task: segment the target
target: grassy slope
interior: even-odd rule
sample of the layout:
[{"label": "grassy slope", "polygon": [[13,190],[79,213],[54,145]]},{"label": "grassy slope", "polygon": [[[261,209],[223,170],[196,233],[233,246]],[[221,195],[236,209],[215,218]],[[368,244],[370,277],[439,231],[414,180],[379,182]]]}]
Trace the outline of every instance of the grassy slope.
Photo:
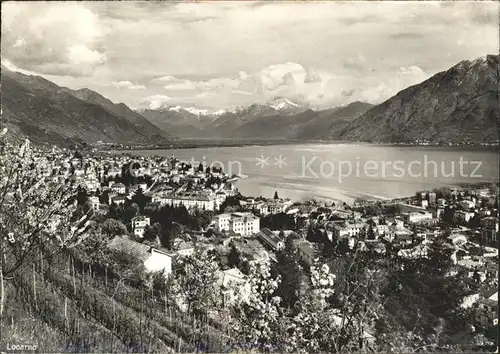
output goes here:
[{"label": "grassy slope", "polygon": [[140,352],[168,352],[179,348],[183,351],[194,351],[199,341],[206,343],[216,351],[222,347],[218,344],[222,335],[220,331],[205,323],[203,329],[195,328],[193,319],[166,305],[161,294],[151,294],[139,286],[120,282],[112,274],[108,274],[107,285],[104,275],[94,271],[90,276],[88,266],[76,262],[74,281],[67,257],[61,257],[57,263],[53,263],[50,268],[45,265],[43,271],[39,267],[35,273],[28,271],[7,284],[6,310],[2,327],[2,343],[13,343],[37,344],[41,352],[79,351],[92,352],[123,352],[127,351]]}]

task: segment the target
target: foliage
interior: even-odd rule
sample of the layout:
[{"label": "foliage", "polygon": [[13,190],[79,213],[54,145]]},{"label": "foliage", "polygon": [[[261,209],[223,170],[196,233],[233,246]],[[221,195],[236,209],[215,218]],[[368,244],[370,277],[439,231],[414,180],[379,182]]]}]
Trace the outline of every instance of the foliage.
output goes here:
[{"label": "foliage", "polygon": [[116,219],[108,218],[102,223],[101,228],[102,232],[111,240],[114,236],[118,236],[125,235],[128,233],[126,226],[122,223]]},{"label": "foliage", "polygon": [[372,225],[370,224],[366,234],[366,238],[370,240],[374,240],[375,238],[375,233]]},{"label": "foliage", "polygon": [[453,275],[452,270],[451,254],[453,251],[440,242],[436,241],[431,244],[426,258],[416,260],[408,259],[398,259],[390,281],[384,290],[385,294],[390,295],[387,308],[392,317],[397,318],[396,323],[408,329],[412,329],[413,333],[425,338],[428,334],[436,332],[436,328],[442,320],[449,322],[456,322],[461,315],[457,310],[463,298],[467,294],[463,283],[458,279],[459,275]]},{"label": "foliage", "polygon": [[240,300],[237,304],[234,310],[234,317],[237,321],[230,327],[231,335],[237,344],[234,346],[241,349],[254,349],[269,350],[276,347],[279,342],[280,328],[280,310],[279,306],[281,299],[274,294],[280,283],[280,278],[272,279],[271,274],[269,261],[255,262],[251,261],[247,283],[249,290],[248,294],[244,294],[240,293]]},{"label": "foliage", "polygon": [[241,257],[240,253],[237,249],[234,244],[231,244],[230,251],[228,255],[228,265],[230,268],[237,267],[239,268],[240,267]]},{"label": "foliage", "polygon": [[144,194],[141,188],[140,187],[132,197],[132,202],[138,206],[140,211],[140,212],[144,212],[144,209],[146,205],[150,200],[150,198],[144,195]]},{"label": "foliage", "polygon": [[333,336],[337,331],[337,326],[336,322],[337,316],[329,307],[327,300],[334,292],[334,283],[335,277],[330,271],[328,265],[324,264],[316,264],[311,267],[310,272],[311,275],[308,292],[304,294],[296,311],[284,320],[286,331],[286,338],[283,342],[284,350],[294,352],[313,352],[326,351],[331,352],[335,351]]},{"label": "foliage", "polygon": [[452,197],[452,193],[449,187],[441,187],[439,188],[432,189],[434,190],[432,191],[436,194],[436,198],[450,199]]},{"label": "foliage", "polygon": [[144,239],[153,242],[155,242],[159,240],[161,244],[161,231],[162,231],[160,223],[157,222],[152,225],[145,228]]},{"label": "foliage", "polygon": [[182,226],[177,223],[173,223],[169,226],[161,226],[161,229],[160,242],[163,247],[170,249],[172,249],[174,239],[177,238],[182,235]]},{"label": "foliage", "polygon": [[273,214],[267,215],[262,218],[260,222],[262,227],[266,227],[272,230],[295,230],[296,228],[295,218],[294,215],[283,213]]},{"label": "foliage", "polygon": [[[7,143],[0,144],[0,289],[1,293],[0,304],[0,323],[2,322],[5,296],[4,280],[12,280],[16,275],[25,271],[42,258],[42,249],[49,249],[52,255],[64,248],[70,248],[75,246],[87,237],[95,225],[90,219],[92,214],[89,209],[84,213],[77,214],[78,207],[77,203],[78,187],[74,181],[68,179],[62,183],[55,184],[49,181],[39,177],[40,166],[33,156],[28,139],[19,147],[15,147]],[[3,130],[0,134],[0,140],[7,131]]]},{"label": "foliage", "polygon": [[198,230],[205,229],[211,222],[214,216],[213,211],[195,209],[193,213],[190,213],[185,206],[174,207],[169,205],[164,205],[161,209],[145,210],[145,214],[149,216],[153,222],[159,222],[162,227],[162,230],[168,230],[173,223],[177,223],[186,227],[192,230]]},{"label": "foliage", "polygon": [[291,308],[295,306],[299,299],[303,286],[303,279],[304,275],[301,267],[298,261],[299,258],[297,249],[291,237],[285,239],[285,246],[283,250],[277,253],[277,272],[281,279],[281,281],[275,294],[281,297],[282,301],[282,306]]},{"label": "foliage", "polygon": [[217,278],[218,264],[213,256],[204,251],[199,251],[190,256],[184,257],[179,260],[179,269],[177,273],[177,278],[181,290],[181,294],[188,305],[188,311],[192,311],[196,315],[207,315],[208,311],[218,307],[221,299],[217,284]]},{"label": "foliage", "polygon": [[238,196],[229,196],[221,203],[220,207],[220,211],[221,213],[228,212],[230,207],[230,210],[236,211],[240,211],[241,208],[240,199]]}]

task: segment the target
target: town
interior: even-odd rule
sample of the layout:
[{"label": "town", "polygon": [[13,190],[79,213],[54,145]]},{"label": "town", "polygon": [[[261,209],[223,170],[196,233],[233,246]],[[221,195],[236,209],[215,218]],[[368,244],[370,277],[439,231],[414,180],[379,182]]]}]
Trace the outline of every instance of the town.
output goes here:
[{"label": "town", "polygon": [[[143,156],[105,152],[78,152],[53,148],[50,152],[31,147],[29,151],[29,164],[38,180],[56,184],[71,180],[79,186],[75,203],[89,214],[102,231],[105,247],[125,255],[130,263],[138,262],[146,274],[153,274],[180,283],[186,272],[186,265],[201,254],[209,254],[216,260],[215,283],[223,308],[249,300],[248,279],[253,263],[268,262],[274,272],[280,273],[281,281],[293,284],[300,281],[299,274],[287,274],[283,263],[291,262],[302,269],[312,269],[320,264],[333,264],[337,258],[355,259],[365,253],[375,262],[385,259],[397,259],[404,264],[424,263],[438,249],[450,265],[446,275],[460,282],[462,291],[459,308],[467,311],[467,331],[460,336],[481,334],[493,341],[498,323],[498,186],[493,184],[476,187],[451,188],[443,187],[430,191],[421,191],[410,197],[387,201],[357,200],[350,205],[346,203],[314,200],[299,203],[279,196],[279,191],[268,197],[242,196],[237,189],[237,176],[228,176],[221,168],[181,161],[175,157]],[[362,337],[363,345],[369,347],[379,340],[376,325],[365,325]],[[292,285],[285,283],[287,287],[281,290],[283,300],[292,307],[297,300],[285,294]],[[190,300],[175,299],[179,311],[190,311]],[[454,338],[447,345],[460,343],[460,338]],[[14,198],[15,192],[8,192],[6,199]],[[286,255],[291,254],[297,259],[287,261]],[[60,225],[56,222],[50,227],[55,230]]]}]

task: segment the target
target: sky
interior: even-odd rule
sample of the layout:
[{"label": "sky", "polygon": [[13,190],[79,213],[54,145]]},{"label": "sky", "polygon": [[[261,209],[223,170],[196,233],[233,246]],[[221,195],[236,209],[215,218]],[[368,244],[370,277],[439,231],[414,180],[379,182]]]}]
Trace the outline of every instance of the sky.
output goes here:
[{"label": "sky", "polygon": [[499,6],[498,2],[292,2],[207,2],[197,3],[130,2],[2,2],[1,46],[2,64],[9,69],[44,77],[60,85],[75,89],[86,87],[98,92],[115,102],[123,102],[133,108],[154,108],[177,105],[215,110],[268,102],[281,97],[314,109],[322,109],[345,104],[358,100],[373,103],[380,103],[408,86],[416,84],[464,60],[470,60],[488,54],[497,54],[499,49]]}]

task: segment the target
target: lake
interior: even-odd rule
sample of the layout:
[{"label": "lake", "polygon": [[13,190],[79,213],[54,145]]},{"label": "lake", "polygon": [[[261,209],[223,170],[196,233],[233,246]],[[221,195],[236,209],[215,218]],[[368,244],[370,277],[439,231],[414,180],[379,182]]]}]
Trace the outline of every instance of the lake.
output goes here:
[{"label": "lake", "polygon": [[443,186],[455,186],[465,183],[498,182],[499,168],[499,156],[495,150],[465,149],[441,147],[390,146],[363,144],[301,144],[294,145],[253,146],[158,150],[136,150],[131,153],[146,156],[175,156],[179,159],[223,166],[224,172],[248,176],[236,182],[236,186],[243,195],[272,197],[276,190],[280,197],[288,197],[294,200],[315,199],[339,200],[350,202],[356,198],[383,199],[402,197],[413,195],[417,191]]}]

